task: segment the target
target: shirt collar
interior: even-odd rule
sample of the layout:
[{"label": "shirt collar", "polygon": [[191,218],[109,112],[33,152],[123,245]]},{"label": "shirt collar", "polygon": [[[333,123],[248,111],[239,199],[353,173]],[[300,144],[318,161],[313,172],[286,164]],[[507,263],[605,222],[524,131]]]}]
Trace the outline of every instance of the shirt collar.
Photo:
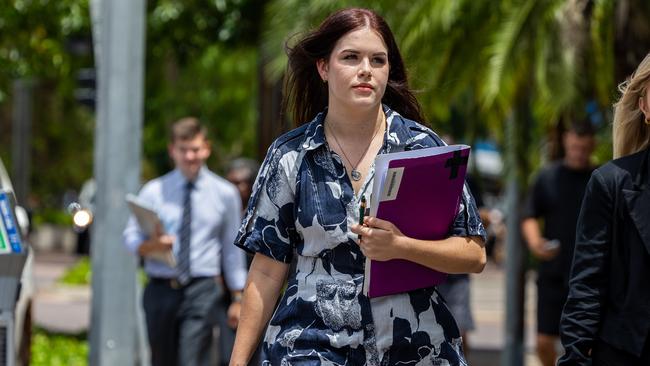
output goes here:
[{"label": "shirt collar", "polygon": [[[386,116],[387,128],[388,132],[386,138],[388,146],[384,146],[381,150],[393,151],[395,148],[398,151],[403,150],[404,143],[407,139],[408,131],[402,120],[404,118],[384,104],[381,105]],[[314,150],[325,144],[326,140],[324,130],[324,120],[328,109],[321,112],[309,123],[304,133],[304,138],[301,147],[307,151]]]},{"label": "shirt collar", "polygon": [[[185,189],[185,186],[188,180],[177,167],[172,173],[174,184],[176,189]],[[195,180],[193,181],[194,185],[194,189],[198,188],[203,180],[204,180],[207,172],[207,168],[204,164],[200,169]]]}]

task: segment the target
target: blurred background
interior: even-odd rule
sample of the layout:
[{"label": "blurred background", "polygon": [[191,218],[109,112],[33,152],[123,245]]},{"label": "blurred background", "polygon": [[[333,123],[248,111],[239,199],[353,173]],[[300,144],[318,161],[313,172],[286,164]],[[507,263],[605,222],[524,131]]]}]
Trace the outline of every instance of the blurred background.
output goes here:
[{"label": "blurred background", "polygon": [[[473,146],[472,174],[488,208],[501,219],[509,213],[504,190],[509,180],[518,182],[522,194],[539,167],[561,155],[559,140],[565,120],[587,118],[598,131],[594,165],[611,159],[612,106],[618,96],[617,87],[650,50],[650,3],[646,0],[419,0],[405,1],[281,0],[150,0],[146,2],[141,182],[162,174],[171,168],[166,148],[168,124],[182,116],[197,115],[210,129],[214,151],[208,165],[220,174],[231,159],[241,156],[261,160],[272,140],[295,124],[279,112],[286,58],[283,47],[292,37],[317,25],[330,12],[341,7],[358,6],[374,9],[390,23],[409,70],[409,77],[431,127],[440,134]],[[83,185],[93,176],[97,74],[89,0],[3,0],[0,4],[0,157],[11,177],[18,201],[31,214],[30,242],[36,252],[33,330],[28,351],[33,365],[86,365],[90,267],[87,246],[78,243],[68,206],[79,199]],[[505,344],[494,339],[481,342],[480,332],[507,332],[503,327],[505,245],[501,236],[496,242],[485,282],[474,281],[473,307],[477,312],[494,305],[494,312],[476,316],[478,324],[476,348],[499,351]],[[87,306],[76,313],[81,319],[77,327],[53,324],[47,315],[66,301]],[[525,259],[526,270],[534,270],[534,260]]]}]

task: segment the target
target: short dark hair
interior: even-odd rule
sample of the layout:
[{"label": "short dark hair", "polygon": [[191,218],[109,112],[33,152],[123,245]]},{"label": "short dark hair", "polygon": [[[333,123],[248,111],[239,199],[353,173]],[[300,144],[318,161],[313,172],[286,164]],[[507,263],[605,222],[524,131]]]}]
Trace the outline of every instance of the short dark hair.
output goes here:
[{"label": "short dark hair", "polygon": [[328,94],[327,85],[323,83],[317,70],[316,64],[318,60],[328,59],[337,41],[351,31],[367,26],[379,34],[387,46],[388,60],[390,67],[386,89],[382,101],[405,117],[420,122],[424,122],[420,106],[415,96],[408,86],[407,76],[405,66],[392,32],[384,19],[371,10],[359,8],[350,8],[337,11],[331,14],[315,29],[302,38],[293,46],[285,45],[288,58],[288,72],[285,81],[285,90],[283,104],[283,110],[291,109],[294,123],[298,125],[307,123],[326,107],[328,102]]},{"label": "short dark hair", "polygon": [[585,119],[574,121],[568,126],[567,132],[572,132],[581,137],[590,137],[595,135],[595,130],[590,120],[585,118]]},{"label": "short dark hair", "polygon": [[247,182],[252,186],[257,176],[258,171],[260,166],[258,162],[252,159],[246,158],[237,158],[230,162],[227,167],[227,172],[229,173],[233,171],[245,171],[247,175]]},{"label": "short dark hair", "polygon": [[173,143],[178,140],[183,141],[194,139],[196,136],[201,135],[207,139],[207,129],[201,123],[198,118],[192,117],[185,117],[178,120],[171,125],[170,132],[170,141]]}]

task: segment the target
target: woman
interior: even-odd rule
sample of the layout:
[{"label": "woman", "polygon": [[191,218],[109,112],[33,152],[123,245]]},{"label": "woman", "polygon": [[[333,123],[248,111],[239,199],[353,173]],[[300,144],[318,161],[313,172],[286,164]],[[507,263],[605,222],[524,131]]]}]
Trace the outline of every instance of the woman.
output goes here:
[{"label": "woman", "polygon": [[[412,120],[422,120],[419,105],[408,87],[404,65],[392,34],[385,21],[372,11],[361,9],[345,9],[332,14],[317,28],[288,50],[290,72],[286,87],[288,98],[284,104],[292,107],[295,121],[311,121],[277,139],[270,148],[260,173],[236,244],[255,254],[244,295],[242,313],[230,365],[245,365],[258,342],[264,327],[268,325],[263,345],[265,365],[311,364],[360,365],[432,364],[445,359],[452,365],[465,364],[459,332],[451,315],[433,287],[398,295],[369,299],[362,294],[365,256],[377,260],[405,258],[448,273],[481,272],[486,260],[483,244],[484,231],[471,195],[465,190],[461,209],[447,239],[434,242],[420,241],[405,237],[391,223],[374,218],[366,218],[364,227],[357,225],[360,200],[372,191],[373,163],[375,155],[444,144],[433,132]],[[293,258],[297,266],[290,272],[284,297],[277,302]],[[276,302],[279,306],[271,318]]]},{"label": "woman", "polygon": [[561,323],[561,338],[566,351],[558,365],[650,365],[650,201],[649,177],[650,113],[650,54],[641,63],[629,80],[620,87],[623,97],[615,104],[614,121],[614,160],[594,171],[587,187],[577,227],[576,245],[568,298],[563,311]]}]

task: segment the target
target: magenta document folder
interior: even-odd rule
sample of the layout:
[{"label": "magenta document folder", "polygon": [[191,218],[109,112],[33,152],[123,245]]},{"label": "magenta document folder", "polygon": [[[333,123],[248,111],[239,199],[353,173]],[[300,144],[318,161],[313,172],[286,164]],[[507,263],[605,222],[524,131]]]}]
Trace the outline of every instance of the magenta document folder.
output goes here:
[{"label": "magenta document folder", "polygon": [[[463,188],[470,148],[466,145],[450,145],[376,156],[375,171],[370,215],[392,222],[407,236],[425,240],[438,240],[447,237],[458,211]],[[386,261],[377,261],[366,259],[364,286],[364,293],[371,298],[410,291],[439,284],[446,280],[446,274],[406,260],[398,259]]]}]

